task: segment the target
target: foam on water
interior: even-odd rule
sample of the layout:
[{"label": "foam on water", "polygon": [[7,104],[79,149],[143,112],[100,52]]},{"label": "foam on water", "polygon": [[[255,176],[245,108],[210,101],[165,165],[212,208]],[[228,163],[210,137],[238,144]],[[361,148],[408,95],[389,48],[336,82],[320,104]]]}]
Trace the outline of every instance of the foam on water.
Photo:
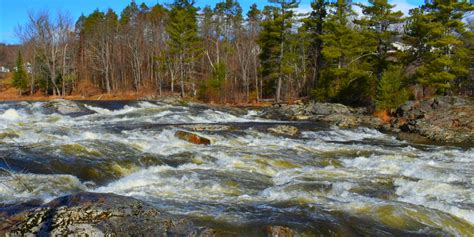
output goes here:
[{"label": "foam on water", "polygon": [[[24,174],[25,180],[35,188],[34,192],[22,191],[20,186],[2,176],[1,184],[6,182],[6,186],[0,186],[0,200],[4,202],[37,197],[50,198],[78,190],[116,193],[148,200],[165,199],[181,202],[218,203],[224,205],[287,202],[319,205],[327,209],[367,216],[394,224],[380,215],[391,205],[408,211],[399,218],[409,218],[412,210],[446,219],[452,214],[474,226],[474,213],[471,209],[474,204],[474,149],[466,150],[449,147],[426,146],[419,148],[397,140],[393,137],[368,128],[348,129],[337,128],[304,130],[301,136],[296,138],[275,135],[267,132],[267,127],[245,127],[240,131],[194,132],[211,140],[211,146],[200,146],[175,138],[175,132],[186,128],[172,125],[203,123],[261,123],[271,127],[271,121],[259,119],[256,111],[250,111],[247,115],[237,116],[220,110],[175,106],[145,102],[124,105],[121,109],[113,110],[94,105],[85,106],[95,114],[74,117],[44,112],[41,103],[0,106],[0,152],[18,147],[48,147],[48,153],[60,154],[65,145],[78,146],[80,151],[99,154],[107,147],[96,144],[114,144],[118,147],[128,148],[145,156],[181,160],[173,165],[136,166],[128,172],[119,172],[121,176],[98,188],[86,188],[82,180],[70,175],[48,175]],[[101,167],[101,159],[79,156],[73,162],[79,162],[83,159],[92,159],[97,167]],[[169,207],[171,212],[185,214],[194,210]],[[125,155],[116,153],[117,160]],[[115,129],[135,125],[130,129]]]},{"label": "foam on water", "polygon": [[14,109],[8,109],[2,114],[0,114],[0,119],[8,121],[16,121],[20,119],[20,116],[18,112]]}]

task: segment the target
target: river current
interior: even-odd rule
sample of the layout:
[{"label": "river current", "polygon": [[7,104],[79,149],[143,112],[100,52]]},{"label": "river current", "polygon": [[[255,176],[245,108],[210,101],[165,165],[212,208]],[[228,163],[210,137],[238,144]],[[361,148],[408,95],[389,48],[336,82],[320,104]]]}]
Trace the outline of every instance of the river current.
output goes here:
[{"label": "river current", "polygon": [[[235,230],[251,234],[254,228],[267,225],[289,227],[304,236],[342,236],[361,235],[384,236],[396,235],[441,236],[474,236],[474,148],[412,144],[369,128],[343,129],[310,122],[271,121],[259,118],[259,112],[250,110],[245,113],[201,106],[178,106],[156,102],[76,102],[83,104],[88,112],[64,115],[46,108],[46,102],[2,102],[0,106],[0,167],[14,173],[14,177],[3,171],[0,177],[0,203],[20,203],[37,197],[45,201],[79,191],[110,193],[134,197],[145,201],[172,214],[188,217],[201,226]],[[197,145],[175,138],[175,132],[180,130],[193,132],[211,140],[211,145]],[[273,134],[268,129],[283,124],[297,127],[302,132],[295,137]]]}]

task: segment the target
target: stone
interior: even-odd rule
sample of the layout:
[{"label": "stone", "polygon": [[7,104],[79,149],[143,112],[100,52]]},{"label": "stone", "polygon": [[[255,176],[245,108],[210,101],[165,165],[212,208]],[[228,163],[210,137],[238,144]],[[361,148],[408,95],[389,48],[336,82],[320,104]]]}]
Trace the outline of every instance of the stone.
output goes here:
[{"label": "stone", "polygon": [[192,223],[186,220],[174,217],[155,208],[137,199],[111,194],[92,193],[82,192],[58,198],[38,208],[33,208],[9,215],[4,213],[4,209],[0,209],[0,235],[5,236],[64,236],[72,234],[76,236],[200,236],[200,230],[194,227]]},{"label": "stone", "polygon": [[63,115],[82,115],[93,114],[94,112],[86,107],[84,105],[77,102],[60,99],[56,99],[58,100],[54,100],[50,101],[43,105],[43,108],[48,109],[53,111],[51,112],[57,113]]},{"label": "stone", "polygon": [[201,145],[210,145],[211,143],[210,139],[200,136],[196,134],[185,131],[177,131],[175,134],[176,137],[180,139],[194,144]]},{"label": "stone", "polygon": [[268,129],[268,131],[274,133],[274,134],[290,136],[297,136],[300,132],[298,128],[293,126],[285,125],[279,125]]},{"label": "stone", "polygon": [[333,103],[314,103],[307,106],[310,108],[312,108],[311,113],[318,115],[322,115],[339,114],[347,114],[351,113],[351,110],[346,106],[341,104]]},{"label": "stone", "polygon": [[399,107],[396,114],[398,118],[392,121],[392,127],[397,128],[406,133],[415,133],[424,137],[432,141],[443,143],[474,145],[474,100],[468,98],[462,97],[445,96],[416,102],[410,101]]},{"label": "stone", "polygon": [[185,106],[189,105],[189,101],[186,100],[180,97],[165,97],[157,99],[157,101],[163,103],[175,106]]},{"label": "stone", "polygon": [[269,226],[265,227],[265,232],[267,232],[268,236],[275,237],[291,237],[295,236],[295,234],[293,230],[291,228],[283,226]]},{"label": "stone", "polygon": [[332,114],[320,119],[323,121],[328,122],[337,126],[341,128],[353,128],[359,126],[359,123],[357,117],[353,115],[339,114]]}]

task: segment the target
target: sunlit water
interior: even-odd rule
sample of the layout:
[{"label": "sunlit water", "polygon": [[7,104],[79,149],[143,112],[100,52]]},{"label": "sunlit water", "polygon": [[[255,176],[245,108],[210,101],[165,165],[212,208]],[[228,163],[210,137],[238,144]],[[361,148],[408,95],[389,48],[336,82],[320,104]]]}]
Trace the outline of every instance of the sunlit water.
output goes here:
[{"label": "sunlit water", "polygon": [[[368,128],[346,130],[308,122],[295,123],[259,119],[257,111],[250,111],[245,115],[198,106],[184,107],[151,102],[87,102],[88,113],[65,116],[44,109],[45,103],[11,102],[0,104],[0,153],[4,159],[0,161],[0,166],[15,171],[21,178],[21,182],[6,175],[0,177],[0,203],[17,203],[33,198],[41,198],[47,201],[59,196],[78,191],[104,192],[130,196],[146,201],[173,214],[186,216],[204,226],[242,230],[265,225],[289,226],[300,233],[311,235],[445,235],[474,236],[474,149],[410,144]],[[192,131],[212,140],[211,146],[195,145],[174,137],[175,131],[192,129],[189,124],[226,124],[230,129],[224,130]],[[271,134],[267,129],[283,123],[298,127],[302,132],[297,138]]]}]

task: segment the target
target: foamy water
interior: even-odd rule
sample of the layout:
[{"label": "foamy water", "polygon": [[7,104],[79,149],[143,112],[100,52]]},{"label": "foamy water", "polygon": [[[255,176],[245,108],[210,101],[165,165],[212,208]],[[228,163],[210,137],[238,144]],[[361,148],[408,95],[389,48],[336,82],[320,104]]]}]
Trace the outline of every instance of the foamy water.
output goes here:
[{"label": "foamy water", "polygon": [[[21,182],[8,176],[0,177],[0,202],[18,202],[37,197],[47,200],[77,191],[107,192],[136,197],[149,202],[171,213],[241,225],[256,220],[271,207],[273,216],[280,212],[287,216],[289,225],[294,222],[304,226],[311,226],[312,221],[318,220],[310,210],[316,209],[339,218],[340,213],[352,217],[363,218],[384,228],[437,235],[439,230],[450,235],[464,236],[474,234],[474,149],[410,144],[369,128],[345,129],[318,126],[306,123],[289,123],[303,130],[298,137],[280,136],[267,131],[277,122],[258,119],[258,111],[250,111],[245,115],[237,115],[229,111],[200,107],[183,107],[151,102],[126,103],[116,108],[87,103],[84,107],[93,112],[78,116],[69,116],[44,110],[44,103],[20,103],[0,104],[0,150],[8,164],[2,165],[16,171]],[[221,131],[192,131],[211,140],[211,146],[195,145],[174,137],[176,131],[190,129],[182,124],[226,124],[232,129]],[[285,223],[285,217],[275,216],[279,223]],[[306,218],[294,220],[302,215]]]}]

